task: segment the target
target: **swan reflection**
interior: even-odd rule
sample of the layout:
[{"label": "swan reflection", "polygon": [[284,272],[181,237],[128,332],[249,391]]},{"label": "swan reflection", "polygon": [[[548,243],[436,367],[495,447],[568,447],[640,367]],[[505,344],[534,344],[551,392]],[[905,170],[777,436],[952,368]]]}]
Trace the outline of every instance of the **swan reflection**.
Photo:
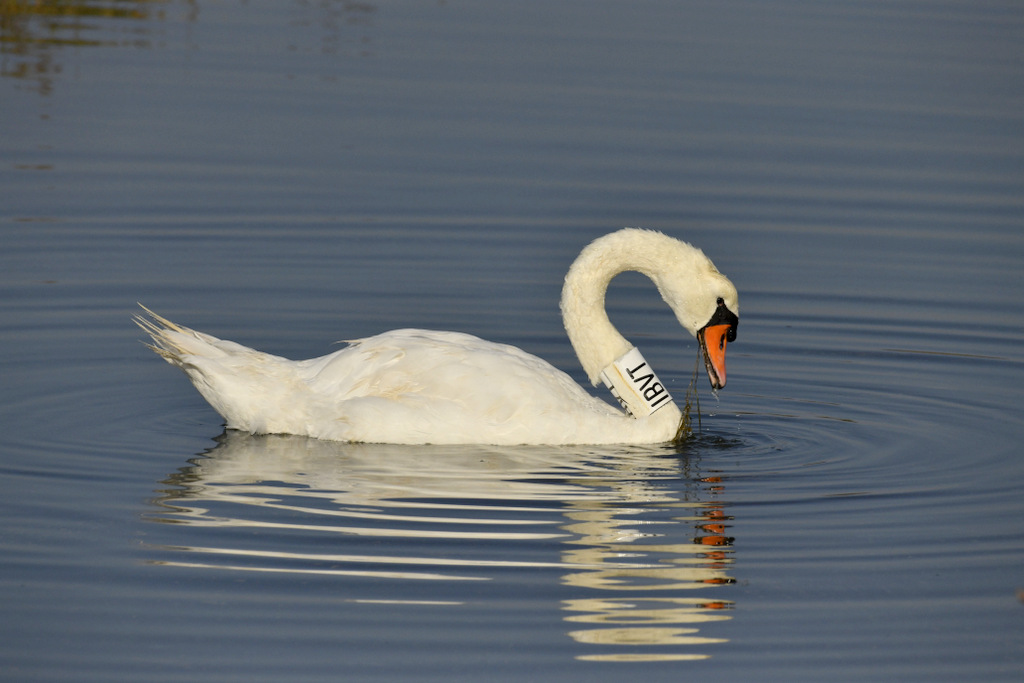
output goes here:
[{"label": "swan reflection", "polygon": [[[731,583],[732,541],[719,480],[694,472],[692,460],[664,447],[569,447],[399,446],[337,443],[292,436],[255,436],[227,431],[213,448],[167,478],[151,521],[199,528],[194,532],[176,532],[175,543],[151,547],[153,564],[204,569],[422,581],[494,581],[504,569],[547,572],[559,577],[568,597],[560,603],[570,639],[587,647],[577,658],[596,661],[680,660],[709,657],[707,648],[725,640],[700,633],[705,624],[730,620],[731,601],[709,594]],[[308,539],[332,538],[330,549]],[[436,600],[429,603],[459,605],[460,600]]]}]

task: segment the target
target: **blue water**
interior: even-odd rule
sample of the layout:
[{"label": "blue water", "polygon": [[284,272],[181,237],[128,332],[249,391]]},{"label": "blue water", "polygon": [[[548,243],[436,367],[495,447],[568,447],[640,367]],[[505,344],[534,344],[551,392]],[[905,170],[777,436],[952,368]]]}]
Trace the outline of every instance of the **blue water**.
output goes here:
[{"label": "blue water", "polygon": [[[0,668],[6,681],[292,681],[785,680],[1018,681],[1024,673],[1024,465],[1020,458],[1024,344],[1024,10],[1014,2],[823,3],[513,3],[71,2],[0,6],[0,521]],[[585,381],[561,328],[557,302],[564,270],[587,241],[626,224],[661,230],[700,246],[741,291],[739,338],[729,349],[729,386],[715,396],[700,384],[700,433],[682,446],[574,448],[389,447],[224,433],[221,421],[180,374],[146,349],[130,320],[139,301],[175,321],[284,356],[311,357],[337,348],[334,342],[407,326],[457,330],[524,347]],[[623,274],[609,291],[609,314],[680,398],[693,376],[696,350],[643,277]]]}]

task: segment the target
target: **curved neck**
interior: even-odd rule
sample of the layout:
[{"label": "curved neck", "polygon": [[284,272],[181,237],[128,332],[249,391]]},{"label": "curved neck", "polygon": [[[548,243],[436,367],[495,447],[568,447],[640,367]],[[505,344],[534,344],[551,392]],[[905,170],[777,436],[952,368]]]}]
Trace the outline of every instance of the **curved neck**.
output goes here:
[{"label": "curved neck", "polygon": [[659,233],[635,229],[625,229],[598,239],[586,247],[572,265],[565,279],[562,293],[561,306],[565,328],[574,350],[593,385],[599,384],[601,371],[633,347],[617,330],[608,318],[605,307],[605,296],[609,282],[618,274],[625,271],[637,271],[652,279],[664,298],[669,299],[663,285],[662,274],[679,265],[675,260],[680,243]]}]

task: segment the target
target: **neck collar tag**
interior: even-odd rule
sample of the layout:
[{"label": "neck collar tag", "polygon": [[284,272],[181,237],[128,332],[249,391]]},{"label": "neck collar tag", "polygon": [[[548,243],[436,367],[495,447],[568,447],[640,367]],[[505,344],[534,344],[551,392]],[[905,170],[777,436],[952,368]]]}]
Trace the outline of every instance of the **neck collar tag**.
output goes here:
[{"label": "neck collar tag", "polygon": [[603,370],[600,376],[602,380],[626,412],[634,418],[646,417],[672,402],[671,396],[637,348],[634,347]]}]

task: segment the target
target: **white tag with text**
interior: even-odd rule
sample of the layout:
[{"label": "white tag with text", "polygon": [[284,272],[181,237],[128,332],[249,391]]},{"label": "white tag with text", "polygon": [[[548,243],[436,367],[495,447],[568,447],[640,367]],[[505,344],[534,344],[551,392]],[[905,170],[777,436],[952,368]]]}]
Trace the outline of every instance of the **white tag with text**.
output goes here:
[{"label": "white tag with text", "polygon": [[636,347],[634,347],[602,371],[601,378],[626,412],[636,418],[646,417],[672,402],[671,396]]}]

